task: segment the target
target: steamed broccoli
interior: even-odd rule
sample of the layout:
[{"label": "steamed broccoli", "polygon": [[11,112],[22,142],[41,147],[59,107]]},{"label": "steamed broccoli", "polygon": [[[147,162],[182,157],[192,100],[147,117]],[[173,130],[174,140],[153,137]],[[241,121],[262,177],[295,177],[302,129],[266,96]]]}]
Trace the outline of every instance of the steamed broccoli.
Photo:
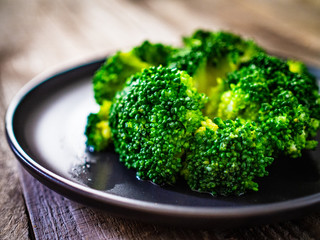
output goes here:
[{"label": "steamed broccoli", "polygon": [[268,175],[266,168],[273,162],[272,149],[268,147],[267,140],[263,133],[261,128],[254,122],[237,120],[228,120],[224,121],[216,117],[213,121],[209,119],[203,121],[200,128],[195,132],[195,136],[188,151],[182,172],[191,189],[202,192],[208,192],[215,195],[218,194],[226,195],[235,194],[241,194],[249,190],[258,191],[258,184],[254,181],[258,177],[262,177]]},{"label": "steamed broccoli", "polygon": [[145,68],[152,66],[165,65],[170,54],[176,51],[176,48],[159,43],[150,43],[149,41],[145,41],[139,46],[135,47],[128,52],[123,52],[119,51],[115,54],[109,57],[99,69],[95,73],[93,77],[93,87],[95,100],[100,105],[100,109],[99,113],[91,113],[88,117],[85,133],[87,137],[86,145],[90,151],[101,151],[107,148],[108,145],[112,142],[110,129],[108,119],[110,104],[116,93],[124,88],[125,84],[129,77]]},{"label": "steamed broccoli", "polygon": [[194,79],[195,85],[199,92],[206,93],[212,101],[209,101],[208,105],[205,110],[207,115],[211,116],[215,116],[217,109],[218,102],[222,93],[225,91],[227,86],[223,80],[228,73],[238,69],[240,64],[249,60],[253,57],[264,51],[251,40],[245,40],[239,36],[228,32],[217,32],[213,33],[208,31],[198,30],[190,37],[185,37],[184,42],[186,47],[176,51],[168,60],[168,66],[175,67],[187,71]]},{"label": "steamed broccoli", "polygon": [[113,140],[115,149],[124,165],[135,170],[139,178],[153,181],[158,184],[174,184],[179,177],[184,178],[191,189],[216,195],[239,195],[249,190],[258,191],[257,178],[268,175],[268,166],[280,156],[299,157],[304,149],[313,149],[319,143],[313,139],[320,127],[320,99],[319,90],[314,77],[308,71],[303,63],[291,60],[286,61],[269,55],[255,43],[228,32],[212,32],[199,30],[190,36],[183,38],[184,46],[179,48],[146,42],[127,53],[119,52],[108,60],[96,74],[93,82],[96,100],[102,106],[99,113],[89,115],[86,131],[88,148],[95,151],[102,151]]},{"label": "steamed broccoli", "polygon": [[316,134],[319,127],[319,119],[312,118],[310,110],[306,107],[299,103],[298,98],[294,95],[292,91],[286,90],[283,90],[274,92],[274,96],[270,103],[263,103],[259,112],[257,122],[263,130],[265,136],[268,136],[269,142],[272,146],[275,152],[275,155],[286,155],[290,157],[300,157],[303,149],[313,149],[317,146],[318,142],[312,139]]},{"label": "steamed broccoli", "polygon": [[144,41],[140,46],[134,47],[131,51],[127,52],[123,52],[119,51],[115,54],[109,57],[105,62],[96,72],[93,78],[93,86],[95,99],[97,103],[101,105],[104,100],[112,100],[116,92],[122,89],[128,77],[135,73],[140,72],[141,70],[150,66],[165,65],[168,57],[171,52],[174,52],[174,48],[170,46],[164,45],[159,43],[155,44],[150,43],[149,41]]},{"label": "steamed broccoli", "polygon": [[249,60],[254,56],[264,51],[251,40],[245,40],[234,34],[226,32],[217,32],[213,33],[208,31],[198,30],[190,37],[185,37],[184,39],[185,47],[178,50],[168,59],[168,65],[171,67],[177,67],[178,69],[187,71],[194,79],[198,91],[207,93],[208,87],[212,87],[216,85],[216,79],[225,77],[227,73],[237,69],[241,63]]},{"label": "steamed broccoli", "polygon": [[[265,54],[260,54],[241,66],[240,69],[229,74],[225,81],[229,84],[229,90],[225,91],[221,97],[218,109],[217,116],[226,119],[234,119],[238,118],[249,119],[257,122],[260,126],[264,128],[265,134],[270,135],[270,143],[274,144],[274,148],[275,152],[294,157],[301,156],[301,150],[314,148],[317,145],[310,138],[314,137],[319,127],[319,114],[320,104],[316,101],[319,97],[317,86],[315,84],[315,80],[311,75],[301,72],[292,72],[289,66],[288,62]],[[303,65],[299,64],[300,68]]]},{"label": "steamed broccoli", "polygon": [[109,116],[110,108],[112,103],[109,101],[105,100],[102,105],[101,104],[100,111],[97,113],[91,113],[88,115],[86,127],[85,132],[86,137],[87,135],[87,139],[86,144],[89,149],[91,152],[95,151],[99,152],[100,151],[105,150],[112,141],[111,136],[111,130],[109,124]]},{"label": "steamed broccoli", "polygon": [[120,160],[129,168],[134,168],[137,172],[137,176],[142,179],[148,179],[158,184],[174,184],[182,167],[182,158],[186,149],[189,147],[189,142],[202,119],[202,115],[201,110],[204,106],[207,100],[204,94],[199,94],[193,86],[193,80],[187,73],[179,71],[175,68],[167,68],[159,66],[146,69],[132,77],[123,90],[116,95],[110,113],[110,125],[115,146],[115,150],[120,154]]}]

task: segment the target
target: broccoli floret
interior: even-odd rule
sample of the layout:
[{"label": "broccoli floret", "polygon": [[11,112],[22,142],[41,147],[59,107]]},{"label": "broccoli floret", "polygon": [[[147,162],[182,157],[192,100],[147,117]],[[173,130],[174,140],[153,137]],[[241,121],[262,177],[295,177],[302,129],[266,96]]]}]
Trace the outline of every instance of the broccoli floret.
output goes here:
[{"label": "broccoli floret", "polygon": [[194,78],[195,85],[199,92],[202,92],[207,94],[211,100],[205,110],[205,114],[214,117],[217,111],[218,101],[222,93],[226,90],[227,86],[223,80],[229,72],[238,69],[240,64],[249,60],[263,51],[260,47],[255,44],[252,40],[245,40],[239,36],[228,32],[218,32],[214,33],[202,30],[198,30],[190,37],[185,37],[184,40],[186,47],[177,52],[171,56],[168,61],[169,66],[173,66],[186,71]]},{"label": "broccoli floret", "polygon": [[[320,119],[320,102],[319,87],[316,82],[316,78],[309,72],[305,64],[299,61],[293,60],[288,60],[287,63],[289,67],[289,70],[297,76],[299,77],[295,78],[295,82],[291,81],[291,89],[295,89],[299,88],[299,95],[302,95],[304,99],[303,103],[307,105],[307,107],[311,109],[311,117],[315,118]],[[299,101],[301,101],[300,98]]]},{"label": "broccoli floret", "polygon": [[117,93],[111,108],[110,117],[110,124],[116,152],[120,154],[120,160],[129,168],[136,169],[138,178],[150,180],[158,184],[174,184],[182,167],[182,158],[196,129],[199,127],[200,123],[203,118],[201,110],[204,106],[207,100],[204,94],[200,94],[194,89],[192,78],[186,73],[178,70],[160,66],[145,69],[140,73],[133,76],[122,91]]},{"label": "broccoli floret", "polygon": [[273,162],[272,153],[272,149],[268,148],[267,139],[262,133],[262,129],[253,122],[237,120],[228,120],[224,121],[219,118],[215,118],[213,122],[209,119],[202,122],[202,126],[195,132],[195,137],[188,152],[182,173],[187,181],[191,189],[202,192],[208,192],[214,195],[228,195],[233,194],[238,195],[242,194],[248,190],[258,191],[258,184],[254,180],[258,177],[262,177],[268,175],[266,168]]},{"label": "broccoli floret", "polygon": [[275,92],[278,93],[285,90],[291,90],[298,99],[300,103],[309,108],[314,109],[311,111],[317,111],[319,105],[316,100],[318,96],[317,89],[314,78],[306,74],[302,74],[290,71],[289,67],[286,61],[280,59],[266,54],[259,54],[247,62],[242,64],[239,70],[229,73],[226,79],[229,89],[223,93],[218,111],[218,116],[224,119],[234,119],[237,117],[249,118],[253,120],[257,118],[259,109],[262,103],[268,103],[276,96]]},{"label": "broccoli floret", "polygon": [[319,120],[310,117],[310,110],[298,102],[298,100],[292,92],[288,90],[283,90],[275,93],[272,99],[271,103],[264,103],[259,111],[259,116],[257,120],[263,130],[265,136],[268,136],[269,142],[272,145],[276,155],[286,155],[292,157],[301,157],[301,151],[305,149],[314,149],[317,145],[317,141],[309,139],[314,136],[319,128]]},{"label": "broccoli floret", "polygon": [[258,117],[258,112],[261,106],[261,103],[270,101],[270,91],[266,80],[263,75],[261,75],[260,71],[255,69],[252,72],[252,69],[243,68],[237,71],[236,71],[229,75],[226,81],[230,83],[232,79],[238,79],[237,84],[231,83],[228,90],[224,92],[218,102],[217,115],[223,119],[233,119],[240,118],[254,120]]},{"label": "broccoli floret", "polygon": [[139,72],[143,69],[155,65],[153,66],[161,65],[159,64],[165,65],[167,61],[168,55],[175,51],[173,47],[165,45],[159,43],[155,44],[145,41],[140,46],[134,47],[131,51],[127,52],[123,52],[119,51],[114,55],[108,58],[105,62],[96,72],[93,78],[93,86],[95,99],[98,104],[102,104],[103,100],[110,100],[114,97],[115,93],[123,88],[126,80],[133,74]]},{"label": "broccoli floret", "polygon": [[185,47],[178,50],[170,57],[168,61],[169,66],[176,67],[181,70],[187,71],[194,79],[198,91],[207,93],[207,88],[216,85],[216,78],[224,78],[228,72],[237,69],[240,64],[249,60],[254,56],[263,51],[260,47],[255,44],[252,40],[245,40],[239,36],[231,33],[221,31],[215,33],[202,30],[198,30],[190,37],[185,37],[184,39]]},{"label": "broccoli floret", "polygon": [[98,152],[106,149],[112,141],[111,136],[111,130],[109,126],[109,113],[111,105],[111,101],[104,101],[100,108],[100,111],[97,113],[93,113],[89,114],[85,131],[85,136],[86,134],[87,138],[86,144],[89,151],[94,152],[94,151]]},{"label": "broccoli floret", "polygon": [[147,68],[153,65],[157,66],[161,64],[166,65],[168,56],[176,50],[171,46],[158,43],[154,44],[146,41],[139,46],[135,47],[130,52],[123,52],[119,51],[115,54],[107,59],[103,65],[95,72],[93,79],[94,96],[98,104],[102,106],[99,114],[95,113],[89,114],[85,134],[87,138],[87,142],[86,143],[90,151],[102,151],[108,146],[111,141],[111,136],[109,136],[110,131],[108,121],[104,118],[108,118],[109,112],[104,110],[106,103],[110,103],[117,91],[122,90],[127,80],[131,75],[141,71],[142,69]]},{"label": "broccoli floret", "polygon": [[150,65],[142,61],[136,56],[131,52],[117,52],[116,54],[108,58],[105,63],[101,66],[95,74],[93,78],[93,82],[94,96],[97,103],[101,105],[104,100],[112,100],[116,92],[122,89],[124,84],[128,77],[144,68],[148,67]]},{"label": "broccoli floret", "polygon": [[320,118],[319,109],[320,111],[319,93],[319,89],[316,83],[315,77],[309,73],[305,67],[300,63],[295,62],[296,65],[300,65],[299,69],[292,67],[294,63],[290,60],[288,61],[282,60],[276,57],[264,54],[260,54],[242,65],[244,68],[259,69],[262,75],[267,79],[267,83],[271,91],[278,90],[290,90],[297,98],[300,103],[310,109],[312,117]]},{"label": "broccoli floret", "polygon": [[170,56],[175,52],[177,51],[177,48],[174,48],[173,46],[161,44],[162,43],[151,43],[148,41],[144,41],[140,46],[136,47],[134,47],[132,51],[134,55],[138,57],[141,61],[148,63],[154,66],[162,65],[164,66],[167,64],[169,56]]},{"label": "broccoli floret", "polygon": [[242,64],[240,69],[229,74],[226,81],[229,85],[229,90],[224,92],[220,101],[217,116],[226,119],[233,119],[240,118],[253,120],[264,126],[265,133],[270,135],[270,142],[274,142],[274,147],[277,153],[281,153],[293,157],[297,157],[301,155],[301,150],[315,147],[315,141],[309,139],[314,137],[319,127],[319,116],[318,114],[320,106],[316,99],[319,98],[317,87],[315,87],[315,80],[305,70],[297,72],[290,69],[287,62],[278,58],[264,54],[252,58],[249,62]]}]

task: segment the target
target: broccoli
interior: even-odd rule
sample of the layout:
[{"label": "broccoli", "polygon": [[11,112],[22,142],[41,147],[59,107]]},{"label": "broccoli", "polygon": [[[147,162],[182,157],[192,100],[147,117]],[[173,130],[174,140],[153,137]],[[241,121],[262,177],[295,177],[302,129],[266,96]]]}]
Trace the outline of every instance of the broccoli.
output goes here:
[{"label": "broccoli", "polygon": [[108,108],[110,108],[111,102],[116,92],[122,90],[127,80],[131,75],[141,71],[143,69],[153,65],[157,66],[161,64],[166,65],[169,55],[176,51],[176,48],[159,43],[150,43],[149,41],[145,41],[139,46],[135,47],[128,52],[123,52],[119,51],[105,60],[104,64],[95,72],[93,79],[93,87],[95,100],[99,104],[101,109],[99,113],[92,113],[88,116],[85,134],[87,138],[86,144],[90,152],[97,151],[95,152],[104,151],[112,141],[110,133],[111,133],[108,121],[108,117],[109,113]]},{"label": "broccoli", "polygon": [[208,87],[216,86],[216,78],[224,78],[228,72],[236,70],[241,63],[249,60],[258,53],[263,52],[263,50],[250,40],[245,40],[234,34],[226,32],[218,32],[214,33],[201,30],[197,30],[191,37],[185,37],[184,39],[185,47],[174,52],[168,60],[168,65],[172,67],[177,67],[178,69],[187,71],[194,79],[198,91],[207,93]]},{"label": "broccoli", "polygon": [[154,66],[162,65],[166,65],[168,61],[168,59],[173,53],[177,51],[177,48],[174,48],[173,46],[161,44],[162,43],[151,43],[148,41],[144,41],[140,46],[136,47],[134,47],[132,51],[134,55],[138,57],[142,61]]},{"label": "broccoli", "polygon": [[276,91],[275,95],[270,103],[263,103],[259,111],[259,116],[257,122],[263,130],[265,136],[268,136],[269,142],[272,145],[275,152],[274,156],[282,155],[286,155],[290,157],[300,157],[302,154],[302,150],[307,149],[313,149],[317,146],[318,142],[311,139],[316,133],[319,126],[319,119],[311,118],[309,109],[301,104],[299,102],[297,98],[292,91],[286,90],[279,91]]},{"label": "broccoli", "polygon": [[142,61],[136,56],[131,52],[117,52],[116,54],[108,58],[105,62],[95,74],[93,78],[93,82],[94,96],[97,103],[101,105],[104,100],[112,100],[112,99],[117,91],[121,90],[125,82],[128,77],[144,68],[148,67],[150,65],[147,63]]},{"label": "broccoli", "polygon": [[194,141],[192,141],[184,163],[184,167],[182,173],[189,185],[191,189],[202,192],[208,192],[214,195],[226,195],[235,194],[239,195],[249,190],[258,191],[258,185],[254,180],[258,177],[262,177],[268,175],[266,168],[273,162],[272,149],[268,147],[267,140],[263,133],[261,128],[254,122],[237,120],[223,120],[215,117],[213,121],[209,119],[202,122],[201,126],[195,133]]},{"label": "broccoli", "polygon": [[114,103],[111,108],[109,120],[115,147],[115,151],[119,153],[120,159],[128,168],[134,168],[137,172],[137,177],[150,180],[158,184],[174,184],[182,167],[182,158],[196,129],[197,129],[203,117],[201,110],[208,99],[203,95],[194,90],[192,78],[186,73],[182,72],[175,68],[168,68],[159,66],[142,70],[142,72],[134,75],[128,82],[124,89],[115,96]]},{"label": "broccoli", "polygon": [[146,42],[127,53],[118,52],[108,60],[95,75],[93,82],[96,100],[101,105],[99,113],[89,115],[86,129],[87,145],[90,151],[102,151],[113,141],[115,150],[126,167],[135,170],[138,178],[148,180],[161,185],[172,185],[180,178],[184,178],[191,189],[216,195],[239,195],[249,191],[258,191],[257,178],[268,176],[268,167],[282,155],[295,158],[300,157],[304,149],[314,149],[319,143],[313,139],[320,127],[320,96],[315,77],[311,75],[305,65],[298,61],[281,59],[269,55],[252,40],[246,40],[237,35],[226,32],[213,32],[198,30],[190,36],[183,38],[184,46],[179,48]]},{"label": "broccoli", "polygon": [[218,102],[222,93],[225,91],[227,86],[223,80],[229,72],[238,69],[240,64],[249,60],[253,57],[264,51],[251,40],[245,40],[239,36],[231,33],[221,31],[213,33],[208,31],[198,30],[190,37],[185,37],[184,42],[186,47],[176,51],[168,60],[168,66],[175,67],[187,71],[194,79],[196,88],[201,92],[206,93],[211,100],[205,110],[206,115],[213,117],[216,114]]},{"label": "broccoli", "polygon": [[264,133],[270,135],[270,143],[274,144],[275,152],[294,157],[301,156],[301,150],[306,149],[311,149],[316,146],[315,141],[309,139],[315,136],[319,125],[319,114],[320,104],[316,101],[319,97],[317,86],[315,84],[315,79],[309,74],[303,72],[307,71],[299,64],[300,68],[300,72],[293,71],[289,66],[292,61],[285,61],[275,57],[264,54],[260,54],[242,65],[240,69],[229,74],[226,80],[229,86],[229,90],[225,91],[221,97],[217,113],[217,116],[226,119],[234,119],[238,118],[249,119],[255,121],[264,128]]},{"label": "broccoli", "polygon": [[89,151],[94,152],[94,151],[98,152],[106,149],[108,146],[112,141],[111,134],[111,130],[109,124],[109,113],[112,102],[108,101],[105,100],[102,105],[101,104],[100,111],[97,113],[91,113],[88,115],[86,127],[85,131],[85,135],[87,136],[86,144],[89,150]]},{"label": "broccoli", "polygon": [[101,105],[105,99],[111,101],[116,92],[122,89],[128,77],[137,72],[140,72],[141,70],[150,66],[164,65],[167,63],[167,59],[170,53],[176,51],[173,47],[165,45],[159,43],[155,44],[150,43],[149,41],[144,41],[140,46],[134,47],[131,51],[127,52],[123,52],[119,51],[115,54],[106,59],[105,63],[98,69],[94,75],[93,79],[93,83],[94,95],[96,102]]}]

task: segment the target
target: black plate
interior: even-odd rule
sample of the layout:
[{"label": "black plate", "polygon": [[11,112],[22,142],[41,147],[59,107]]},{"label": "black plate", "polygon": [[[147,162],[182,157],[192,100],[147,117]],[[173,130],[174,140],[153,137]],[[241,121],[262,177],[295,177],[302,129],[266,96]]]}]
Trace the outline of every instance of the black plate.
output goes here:
[{"label": "black plate", "polygon": [[[158,222],[182,225],[218,227],[227,227],[261,223],[289,219],[306,214],[319,208],[320,198],[320,150],[305,152],[302,159],[282,159],[271,166],[269,176],[259,180],[260,191],[249,193],[239,197],[214,197],[208,194],[203,194],[190,191],[182,181],[175,187],[161,187],[148,182],[136,179],[135,173],[125,168],[118,160],[118,156],[111,150],[105,153],[93,154],[88,153],[85,148],[85,138],[83,134],[86,121],[87,114],[99,110],[93,99],[91,76],[105,59],[95,61],[40,76],[33,80],[19,92],[9,107],[6,116],[6,131],[9,144],[18,159],[27,170],[39,180],[54,190],[72,199],[95,207],[99,207],[113,214],[154,222]],[[320,70],[313,68],[311,71],[320,78]]]}]

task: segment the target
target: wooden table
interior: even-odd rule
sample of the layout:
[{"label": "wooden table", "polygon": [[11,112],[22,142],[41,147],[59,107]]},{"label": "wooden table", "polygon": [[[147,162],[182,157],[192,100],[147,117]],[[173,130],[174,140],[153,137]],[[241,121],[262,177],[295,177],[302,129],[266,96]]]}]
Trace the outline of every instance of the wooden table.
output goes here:
[{"label": "wooden table", "polygon": [[[22,86],[36,75],[55,65],[75,60],[83,60],[105,55],[118,49],[125,49],[140,43],[143,39],[178,44],[182,35],[189,34],[196,28],[231,30],[244,36],[253,38],[270,52],[302,60],[312,65],[320,67],[320,3],[316,0],[245,0],[216,1],[210,0],[121,0],[97,1],[81,0],[58,0],[54,1],[44,0],[1,0],[0,5],[0,117],[4,120],[5,111],[12,98]],[[0,129],[0,239],[98,239],[320,239],[320,213],[315,213],[300,219],[260,226],[223,230],[204,230],[176,228],[142,223],[138,221],[117,218],[69,200],[47,188],[23,170],[15,159],[5,140],[4,124],[1,120]]]}]

